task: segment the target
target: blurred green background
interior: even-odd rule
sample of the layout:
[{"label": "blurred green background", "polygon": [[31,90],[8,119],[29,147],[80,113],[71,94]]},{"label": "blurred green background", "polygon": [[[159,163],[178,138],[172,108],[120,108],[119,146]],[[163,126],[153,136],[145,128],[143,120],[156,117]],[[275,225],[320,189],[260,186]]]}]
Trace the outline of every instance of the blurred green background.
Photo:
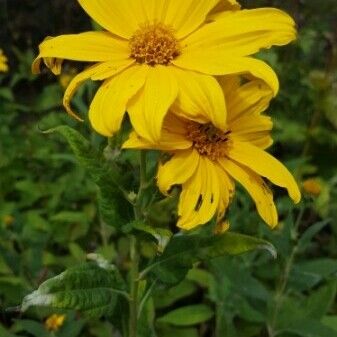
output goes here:
[{"label": "blurred green background", "polygon": [[[281,90],[268,112],[274,119],[274,145],[270,150],[294,172],[303,190],[304,198],[300,206],[294,207],[282,191],[275,191],[280,217],[280,225],[273,233],[261,222],[246,194],[239,189],[230,211],[231,226],[234,230],[265,238],[273,243],[279,252],[276,261],[265,254],[255,253],[233,258],[223,257],[196,266],[182,283],[171,289],[156,289],[155,305],[158,318],[178,307],[204,303],[212,310],[194,322],[182,322],[178,319],[164,323],[159,320],[155,324],[158,337],[252,337],[277,336],[332,337],[337,336],[336,278],[337,274],[337,51],[337,5],[335,0],[248,0],[240,2],[246,7],[273,6],[286,10],[295,18],[299,29],[298,41],[292,45],[263,52],[259,55],[275,68],[280,78]],[[54,329],[45,320],[55,312],[45,309],[31,310],[23,315],[15,308],[26,294],[33,290],[43,281],[68,267],[85,260],[87,253],[96,252],[125,270],[128,266],[127,241],[98,218],[95,185],[77,163],[66,142],[58,135],[45,135],[40,131],[62,124],[70,125],[82,133],[99,149],[105,148],[106,140],[95,134],[87,123],[78,123],[67,116],[61,105],[64,88],[72,76],[81,69],[78,64],[66,63],[63,75],[57,78],[47,72],[38,77],[31,74],[30,67],[39,43],[47,36],[79,32],[92,29],[92,24],[75,0],[0,0],[0,47],[9,58],[9,73],[0,73],[0,337],[28,336],[91,337],[117,337],[112,324],[106,319],[88,321],[78,313],[66,312],[64,322]],[[93,82],[83,85],[74,100],[75,107],[84,117],[95,89]],[[153,254],[150,243],[143,241],[142,252],[146,257]],[[127,159],[132,165],[133,157],[132,152]]]}]

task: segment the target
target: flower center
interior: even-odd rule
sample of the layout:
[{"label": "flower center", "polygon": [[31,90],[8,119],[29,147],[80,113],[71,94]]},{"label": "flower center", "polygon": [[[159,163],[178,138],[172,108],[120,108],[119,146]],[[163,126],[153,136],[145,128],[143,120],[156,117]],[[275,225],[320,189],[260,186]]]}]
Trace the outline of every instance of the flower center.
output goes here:
[{"label": "flower center", "polygon": [[143,64],[144,63],[153,66],[158,64],[167,65],[180,54],[180,48],[178,40],[175,37],[172,29],[162,24],[149,24],[145,25],[134,34],[129,43],[131,51],[131,57],[135,59],[139,63]]},{"label": "flower center", "polygon": [[229,136],[231,131],[224,132],[218,129],[210,123],[204,124],[200,124],[195,122],[191,122],[187,124],[187,133],[186,137],[193,142],[194,148],[198,151],[200,155],[206,156],[212,160],[217,160],[218,158],[225,157],[228,151],[228,146]]}]

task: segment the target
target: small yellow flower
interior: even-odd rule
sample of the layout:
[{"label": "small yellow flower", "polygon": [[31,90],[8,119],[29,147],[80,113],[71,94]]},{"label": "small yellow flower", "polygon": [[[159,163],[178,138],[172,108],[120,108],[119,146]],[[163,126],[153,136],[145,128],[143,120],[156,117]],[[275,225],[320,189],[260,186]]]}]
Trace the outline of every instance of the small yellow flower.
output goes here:
[{"label": "small yellow flower", "polygon": [[10,226],[14,223],[15,219],[12,215],[5,215],[3,219],[3,221],[6,226]]},{"label": "small yellow flower", "polygon": [[8,59],[7,58],[3,53],[2,49],[0,49],[0,72],[8,72],[9,68],[7,63]]},{"label": "small yellow flower", "polygon": [[39,73],[42,59],[55,74],[60,74],[63,59],[93,63],[94,64],[73,78],[66,90],[63,103],[68,113],[75,117],[79,118],[71,108],[70,102],[77,88],[87,79],[104,81],[100,87],[89,109],[89,118],[94,129],[104,136],[111,137],[120,127],[126,110],[137,133],[149,141],[158,141],[164,118],[174,101],[186,100],[190,90],[189,85],[191,78],[197,76],[202,91],[207,91],[209,82],[215,79],[211,76],[244,73],[248,73],[262,80],[269,85],[275,96],[279,86],[276,74],[265,62],[256,59],[251,56],[264,48],[269,48],[274,45],[285,45],[296,38],[295,23],[285,12],[272,8],[241,10],[239,4],[234,0],[77,0],[83,8],[105,31],[94,31],[48,38],[38,46],[40,52],[33,65],[33,73]]},{"label": "small yellow flower", "polygon": [[[287,189],[290,196],[296,204],[300,201],[301,195],[298,186],[290,172],[276,159],[265,151],[272,143],[270,132],[272,128],[272,122],[270,118],[261,114],[267,108],[272,97],[272,93],[270,89],[262,80],[256,79],[241,85],[238,77],[225,77],[219,79],[227,102],[227,118],[224,128],[221,119],[225,119],[225,107],[212,88],[207,91],[201,91],[197,77],[188,83],[190,90],[189,99],[179,104],[174,104],[172,109],[175,113],[169,113],[164,120],[161,139],[158,143],[151,143],[133,132],[123,146],[125,148],[139,148],[158,149],[171,153],[171,159],[159,166],[157,182],[162,193],[167,194],[174,185],[182,185],[178,209],[179,220],[177,226],[187,230],[208,222],[217,214],[218,219],[222,219],[231,200],[234,192],[234,180],[238,181],[248,192],[255,202],[257,210],[264,221],[272,227],[276,226],[278,222],[278,217],[271,190],[262,178],[266,178],[274,184]],[[192,115],[190,120],[177,116],[181,107]]]},{"label": "small yellow flower", "polygon": [[314,196],[319,196],[322,190],[322,187],[320,181],[316,178],[312,178],[305,180],[303,183],[303,190],[308,194],[310,194]]},{"label": "small yellow flower", "polygon": [[45,326],[48,331],[58,331],[63,325],[66,317],[65,315],[53,314],[47,318],[45,322]]}]

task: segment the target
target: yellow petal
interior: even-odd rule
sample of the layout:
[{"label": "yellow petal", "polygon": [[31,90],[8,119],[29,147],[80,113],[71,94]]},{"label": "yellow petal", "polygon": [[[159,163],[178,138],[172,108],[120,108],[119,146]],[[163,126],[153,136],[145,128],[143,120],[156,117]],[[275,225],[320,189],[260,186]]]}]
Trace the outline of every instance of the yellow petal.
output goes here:
[{"label": "yellow petal", "polygon": [[248,142],[263,149],[269,147],[272,143],[272,139],[270,135],[272,128],[273,124],[271,118],[268,116],[258,115],[256,114],[252,115],[244,114],[233,122],[229,123],[229,127],[232,132],[230,138],[239,141]]},{"label": "yellow petal", "polygon": [[78,0],[78,1],[82,7],[88,14],[92,18],[105,29],[119,36],[127,39],[130,38],[137,28],[138,24],[134,16],[136,14],[132,5],[132,1],[128,0]]},{"label": "yellow petal", "polygon": [[176,31],[176,35],[178,39],[185,37],[196,29],[205,21],[208,14],[220,0],[183,0],[185,1],[177,0],[169,0],[165,13],[164,23],[168,25],[173,27]]},{"label": "yellow petal", "polygon": [[301,200],[301,194],[297,184],[294,178],[285,166],[275,158],[266,152],[257,147],[245,142],[233,141],[232,146],[228,154],[229,157],[234,160],[249,168],[258,174],[266,178],[276,185],[287,189],[290,196],[296,204]]},{"label": "yellow petal", "polygon": [[148,66],[140,66],[133,66],[123,71],[107,81],[100,87],[91,104],[89,112],[89,119],[94,129],[101,134],[109,137],[119,130],[126,110],[128,101],[141,89],[145,82],[148,71]]},{"label": "yellow petal", "polygon": [[164,164],[159,166],[157,180],[158,186],[161,192],[166,195],[173,185],[180,185],[186,182],[194,173],[198,165],[199,161],[199,154],[194,150],[186,150],[184,151],[179,151],[173,155],[171,159]]},{"label": "yellow petal", "polygon": [[39,49],[40,53],[34,62],[32,68],[35,73],[38,70],[41,58],[57,58],[77,61],[94,62],[98,62],[119,60],[125,60],[129,59],[129,49],[127,41],[118,40],[110,34],[106,32],[84,32],[86,33],[63,35],[56,37],[47,39],[40,44]]},{"label": "yellow petal", "polygon": [[171,67],[177,80],[179,88],[178,96],[172,107],[172,111],[179,116],[199,122],[203,123],[211,121],[217,128],[224,130],[226,129],[226,106],[224,96],[220,86],[216,79],[211,76],[198,73],[191,71],[182,70],[176,67]]},{"label": "yellow petal", "polygon": [[273,69],[269,65],[262,61],[249,57],[241,57],[229,56],[227,50],[226,52],[216,51],[199,50],[198,52],[190,53],[184,53],[171,62],[182,68],[201,72],[206,74],[215,75],[249,74],[264,81],[272,90],[275,97],[279,89],[278,79]]},{"label": "yellow petal", "polygon": [[178,209],[179,218],[177,226],[184,229],[189,230],[206,223],[211,220],[215,214],[219,204],[219,197],[220,193],[219,188],[219,182],[217,173],[213,163],[205,157],[200,156],[199,165],[194,174],[182,187],[182,192],[180,198]]},{"label": "yellow petal", "polygon": [[178,93],[178,89],[177,82],[171,71],[171,67],[161,66],[157,66],[155,67],[149,67],[148,74],[145,85],[139,93],[133,98],[128,107],[128,111],[133,127],[140,136],[152,142],[158,142],[160,139],[161,131],[164,118],[173,102],[175,101]]},{"label": "yellow petal", "polygon": [[278,221],[278,217],[276,208],[273,199],[272,193],[261,177],[259,176],[247,167],[242,166],[239,164],[230,160],[220,160],[220,165],[236,180],[245,188],[255,202],[258,212],[261,217],[267,224],[273,228],[277,225]]},{"label": "yellow petal", "polygon": [[218,220],[221,220],[224,216],[231,201],[234,194],[235,188],[235,186],[232,180],[228,175],[226,171],[220,166],[216,163],[215,168],[218,175],[219,184],[220,192],[220,196],[218,210]]},{"label": "yellow petal", "polygon": [[296,33],[295,24],[292,18],[284,12],[273,8],[261,8],[257,9],[236,11],[224,11],[220,17],[218,17],[216,21],[206,25],[196,31],[183,40],[182,44],[184,47],[183,53],[189,53],[198,52],[199,50],[212,51],[218,51],[222,54],[226,52],[228,55],[243,56],[251,55],[264,48],[269,48],[274,45],[283,45],[287,44],[296,38]]},{"label": "yellow petal", "polygon": [[[228,116],[228,124],[234,124],[239,118],[253,115],[257,115],[265,111],[269,106],[271,100],[273,96],[272,92],[268,86],[261,80],[252,80],[236,88],[229,88],[224,85],[223,88],[225,96],[227,100]],[[226,75],[220,79],[222,85],[226,81]]]},{"label": "yellow petal", "polygon": [[104,79],[113,75],[121,71],[130,65],[130,61],[123,60],[119,62],[109,62],[99,63],[88,68],[74,77],[69,84],[64,94],[63,100],[63,104],[67,112],[72,116],[77,119],[81,120],[77,115],[71,108],[71,100],[79,86],[84,82],[89,79],[89,78],[93,80]]},{"label": "yellow petal", "polygon": [[192,142],[188,140],[184,136],[177,134],[171,134],[164,130],[163,129],[160,141],[157,143],[152,143],[141,137],[136,134],[136,132],[131,132],[127,141],[123,143],[122,149],[154,149],[164,151],[184,150],[188,149],[192,146]]}]

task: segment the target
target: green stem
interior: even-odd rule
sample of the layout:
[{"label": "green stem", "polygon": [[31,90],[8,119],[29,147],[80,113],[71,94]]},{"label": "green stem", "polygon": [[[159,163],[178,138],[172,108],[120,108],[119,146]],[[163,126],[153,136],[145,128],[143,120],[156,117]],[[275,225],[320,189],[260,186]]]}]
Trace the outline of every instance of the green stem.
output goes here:
[{"label": "green stem", "polygon": [[138,293],[139,283],[138,279],[139,267],[139,256],[138,251],[137,240],[135,236],[131,236],[130,243],[130,256],[131,260],[130,279],[130,290],[129,313],[129,337],[137,337],[137,333],[138,311]]},{"label": "green stem", "polygon": [[[130,241],[130,259],[131,263],[130,274],[130,289],[129,312],[129,337],[137,337],[137,327],[139,311],[138,295],[139,287],[139,262],[140,258],[138,250],[138,244],[136,236],[131,236]],[[135,219],[138,220],[142,219],[143,216],[142,211],[142,205],[143,193],[146,188],[147,173],[146,168],[146,152],[141,150],[140,155],[140,184],[134,208]]]},{"label": "green stem", "polygon": [[293,247],[289,257],[285,264],[284,270],[281,276],[278,288],[275,295],[274,300],[274,309],[272,313],[272,317],[270,322],[268,326],[268,333],[269,337],[273,337],[277,336],[277,331],[275,331],[275,326],[278,315],[283,301],[283,297],[288,283],[289,278],[298,249],[298,230],[302,219],[304,214],[305,208],[303,204],[302,205],[294,226],[295,238],[295,243]]}]

